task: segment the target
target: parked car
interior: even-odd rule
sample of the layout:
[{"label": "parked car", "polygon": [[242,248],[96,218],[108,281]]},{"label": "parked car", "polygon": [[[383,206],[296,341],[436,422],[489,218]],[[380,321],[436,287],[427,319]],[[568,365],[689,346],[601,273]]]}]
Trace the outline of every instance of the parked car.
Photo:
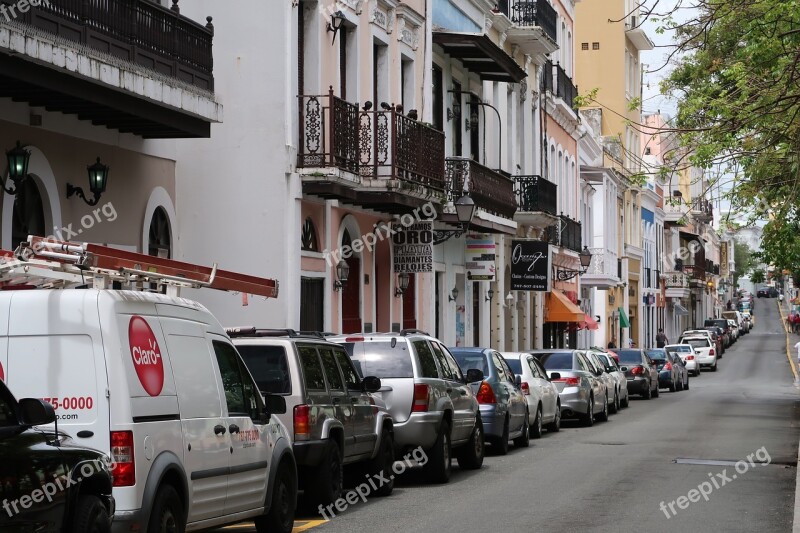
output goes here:
[{"label": "parked car", "polygon": [[695,336],[703,336],[709,339],[711,346],[715,348],[715,353],[717,358],[722,358],[722,353],[724,350],[724,346],[719,335],[714,336],[714,332],[704,329],[698,329],[696,330],[687,330],[683,332],[682,337]]},{"label": "parked car", "polygon": [[[729,336],[722,329],[717,326],[712,326],[703,327],[702,329],[711,332],[711,337],[714,342],[721,357],[726,350],[729,345]],[[690,332],[684,332],[684,335],[688,334]]]},{"label": "parked car", "polygon": [[776,288],[767,286],[768,287],[762,287],[758,289],[757,294],[759,298],[763,297],[767,297],[774,298],[778,296],[778,292]]},{"label": "parked car", "polygon": [[740,328],[738,321],[733,319],[727,319],[730,327],[730,330],[733,334],[735,340],[738,340],[739,336],[744,334],[742,328]]},{"label": "parked car", "polygon": [[664,348],[658,348],[645,351],[655,364],[659,373],[658,378],[659,388],[667,388],[672,392],[684,390],[684,386],[688,386],[688,373],[679,356],[673,351],[668,351]]},{"label": "parked car", "polygon": [[501,353],[510,368],[520,379],[520,387],[528,405],[530,432],[532,439],[541,437],[543,426],[550,432],[556,432],[560,431],[561,413],[561,406],[558,388],[550,379],[538,359],[528,353],[518,353],[507,352]]},{"label": "parked car", "polygon": [[276,330],[249,328],[232,328],[227,330],[262,394],[281,395],[286,401],[287,413],[277,415],[289,431],[298,468],[299,487],[312,508],[324,507],[336,501],[342,495],[344,467],[362,467],[365,472],[374,476],[384,474],[389,481],[382,484],[374,494],[380,496],[390,495],[393,490],[394,478],[390,476],[394,460],[393,421],[385,410],[374,408],[375,403],[368,393],[381,389],[380,379],[374,376],[361,378],[343,347],[319,337],[299,334],[291,330]]},{"label": "parked car", "polygon": [[716,371],[718,364],[716,350],[712,342],[707,336],[693,335],[682,336],[678,344],[690,344],[695,351],[697,362],[699,367],[709,367],[712,371]]},{"label": "parked car", "polygon": [[[76,444],[70,437],[49,427],[36,427],[50,424],[57,420],[53,405],[40,399],[26,398],[17,401],[2,380],[0,380],[0,481],[0,499],[6,507],[0,514],[0,531],[25,532],[43,532],[100,533],[109,531],[115,507],[112,491],[112,475],[109,469],[110,459],[99,451]],[[53,480],[66,475],[76,483],[66,483],[58,497],[30,498],[30,491],[39,487],[47,480]],[[28,505],[16,502],[28,498]]]},{"label": "parked car", "polygon": [[620,407],[629,407],[629,394],[627,388],[627,379],[624,372],[622,372],[617,361],[617,355],[607,351],[596,351],[595,349],[594,353],[601,361],[605,366],[606,370],[616,381]]},{"label": "parked car", "polygon": [[742,313],[738,311],[722,311],[722,317],[729,320],[733,320],[737,326],[740,335],[748,334],[749,330],[747,323]]},{"label": "parked car", "polygon": [[449,482],[451,471],[451,450],[455,453],[459,466],[468,469],[480,469],[484,458],[484,433],[480,415],[480,406],[469,383],[479,381],[484,377],[480,371],[464,374],[450,352],[436,338],[417,330],[405,330],[398,333],[369,333],[329,336],[328,340],[342,345],[350,356],[360,376],[375,375],[381,379],[382,388],[374,394],[392,417],[396,455],[403,455],[418,447],[425,449],[428,460],[423,467],[426,480],[436,483]]},{"label": "parked car", "polygon": [[681,359],[688,373],[689,373],[695,376],[700,376],[700,369],[695,350],[690,344],[674,344],[670,345],[666,345],[664,349],[668,352],[672,352],[678,355]]},{"label": "parked car", "polygon": [[596,376],[592,366],[583,354],[575,350],[539,350],[530,352],[537,358],[559,390],[562,418],[577,418],[586,426],[592,426],[596,416],[599,421],[607,421],[609,410],[605,385]]},{"label": "parked car", "polygon": [[[276,415],[286,411],[283,396],[262,397],[247,367],[216,318],[199,303],[163,294],[120,290],[64,290],[0,291],[0,305],[10,318],[0,340],[7,348],[6,385],[17,395],[49,399],[59,416],[58,427],[81,443],[109,455],[113,461],[114,530],[160,533],[254,520],[257,532],[290,532],[293,526],[297,491],[296,467],[288,432]],[[31,316],[46,316],[48,320],[30,320]]]},{"label": "parked car", "polygon": [[504,455],[508,452],[509,440],[513,440],[516,447],[528,447],[530,439],[529,428],[528,404],[521,390],[521,378],[517,378],[500,353],[492,349],[476,348],[451,348],[449,350],[464,373],[474,369],[480,370],[484,375],[483,379],[470,384],[480,405],[480,414],[484,429],[485,438],[499,454]]},{"label": "parked car", "polygon": [[658,378],[658,373],[654,364],[642,349],[619,349],[614,352],[618,355],[621,370],[625,373],[627,381],[627,388],[629,393],[637,394],[645,399],[656,398],[659,396]]},{"label": "parked car", "polygon": [[[712,326],[716,326],[720,328],[728,338],[727,341],[727,346],[729,346],[735,342],[736,338],[736,334],[726,318],[721,318],[719,319],[706,319],[704,323],[704,327]],[[738,328],[735,329],[738,331]]]},{"label": "parked car", "polygon": [[606,366],[597,356],[597,354],[591,350],[582,352],[586,357],[595,369],[598,377],[604,384],[606,388],[607,401],[609,405],[609,413],[618,413],[620,406],[620,396],[616,379],[607,371]]}]

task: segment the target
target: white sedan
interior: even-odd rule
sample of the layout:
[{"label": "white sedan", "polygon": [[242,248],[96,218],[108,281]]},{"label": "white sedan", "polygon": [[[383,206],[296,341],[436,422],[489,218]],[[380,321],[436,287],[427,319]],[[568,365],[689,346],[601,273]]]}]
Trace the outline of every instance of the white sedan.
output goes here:
[{"label": "white sedan", "polygon": [[673,344],[671,345],[666,345],[664,350],[668,352],[673,352],[677,353],[683,362],[686,369],[691,375],[698,376],[700,373],[699,363],[697,359],[697,354],[691,344]]},{"label": "white sedan", "polygon": [[546,371],[535,357],[528,353],[506,352],[501,354],[519,380],[521,389],[528,405],[530,434],[531,439],[541,437],[543,427],[552,432],[560,431],[561,411],[559,391],[555,384],[551,382]]}]

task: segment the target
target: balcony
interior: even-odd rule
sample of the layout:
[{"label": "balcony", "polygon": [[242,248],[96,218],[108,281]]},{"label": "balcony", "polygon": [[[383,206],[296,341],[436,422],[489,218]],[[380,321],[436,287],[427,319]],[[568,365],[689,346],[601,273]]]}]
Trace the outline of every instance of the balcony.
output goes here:
[{"label": "balcony", "polygon": [[550,244],[556,245],[578,253],[582,252],[582,242],[581,223],[565,215],[561,214],[559,217],[559,224],[548,227],[546,231],[547,239]]},{"label": "balcony", "polygon": [[514,188],[517,199],[517,210],[515,216],[516,221],[525,225],[543,228],[554,224],[558,221],[557,210],[557,185],[537,175],[529,176],[514,176]]},{"label": "balcony", "polygon": [[581,286],[590,288],[595,287],[601,289],[609,289],[618,286],[621,280],[619,273],[620,268],[618,254],[612,251],[604,248],[588,248],[592,255],[592,260],[586,273],[581,276]]},{"label": "balcony", "polygon": [[690,275],[682,271],[665,272],[666,277],[665,284],[666,289],[665,294],[666,297],[677,298],[688,298],[690,295]]},{"label": "balcony", "polygon": [[210,16],[205,26],[180,15],[176,0],[170,10],[148,0],[62,0],[32,4],[25,12],[15,9],[21,5],[17,0],[0,0],[0,5],[9,12],[17,14],[13,24],[0,28],[0,96],[67,114],[77,114],[79,119],[149,138],[184,137],[209,137],[210,123],[218,120],[220,110],[211,93],[214,87],[212,42],[214,31]]},{"label": "balcony", "polygon": [[377,110],[366,104],[363,108],[336,97],[331,89],[327,95],[304,95],[299,97],[300,111],[299,145],[297,165],[302,176],[304,193],[329,198],[336,198],[344,202],[391,213],[405,213],[418,207],[431,200],[440,204],[444,198],[445,175],[444,158],[444,134],[400,113],[393,107]]},{"label": "balcony", "polygon": [[692,216],[697,220],[703,222],[709,222],[713,221],[713,206],[712,202],[704,198],[696,198],[692,200],[691,211]]},{"label": "balcony", "polygon": [[665,215],[665,222],[674,226],[686,226],[689,222],[689,207],[678,197],[674,197],[674,199],[665,201],[663,208]]},{"label": "balcony", "polygon": [[517,209],[517,202],[514,187],[514,181],[508,176],[498,171],[492,170],[471,159],[462,157],[450,157],[445,160],[446,176],[446,189],[448,201],[454,201],[459,198],[464,190],[468,190],[478,210],[473,221],[473,225],[491,231],[509,232],[516,233],[515,224],[508,225],[497,218],[512,220]]},{"label": "balcony", "polygon": [[557,23],[558,17],[557,13],[547,0],[499,0],[497,11],[506,17],[512,24],[506,32],[508,41],[511,45],[518,46],[523,53],[531,55],[548,54],[557,50]]},{"label": "balcony", "polygon": [[574,85],[573,81],[566,72],[560,65],[557,65],[556,80],[557,81],[555,94],[565,102],[571,110],[574,108],[574,101],[578,93],[577,87]]}]

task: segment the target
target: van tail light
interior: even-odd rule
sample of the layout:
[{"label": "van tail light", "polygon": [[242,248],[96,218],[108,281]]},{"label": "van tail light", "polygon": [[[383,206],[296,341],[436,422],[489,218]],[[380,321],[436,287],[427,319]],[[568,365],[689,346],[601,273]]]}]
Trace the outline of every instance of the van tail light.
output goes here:
[{"label": "van tail light", "polygon": [[663,370],[672,370],[672,366],[671,362],[667,362],[663,367]]},{"label": "van tail light", "polygon": [[709,356],[711,356],[715,355],[715,351],[712,347],[709,351]]},{"label": "van tail light", "polygon": [[136,484],[135,471],[134,448],[133,431],[112,431],[110,434],[111,450],[113,486],[118,487],[132,486]]},{"label": "van tail light", "polygon": [[418,383],[414,385],[414,394],[412,408],[412,412],[427,412],[429,407],[429,385]]},{"label": "van tail light", "polygon": [[485,381],[483,381],[480,386],[477,395],[477,401],[481,404],[496,404],[496,397],[490,385]]},{"label": "van tail light", "polygon": [[293,415],[294,435],[295,440],[308,440],[310,436],[310,417],[309,406],[306,404],[302,404],[294,407]]},{"label": "van tail light", "polygon": [[576,377],[563,377],[563,378],[552,380],[552,382],[557,383],[565,383],[565,387],[574,387],[580,385],[580,378]]},{"label": "van tail light", "polygon": [[524,396],[525,395],[530,395],[530,390],[529,385],[528,383],[523,381],[521,384],[521,390]]},{"label": "van tail light", "polygon": [[644,370],[643,366],[639,365],[631,368],[631,373],[632,375],[636,375],[643,374]]}]

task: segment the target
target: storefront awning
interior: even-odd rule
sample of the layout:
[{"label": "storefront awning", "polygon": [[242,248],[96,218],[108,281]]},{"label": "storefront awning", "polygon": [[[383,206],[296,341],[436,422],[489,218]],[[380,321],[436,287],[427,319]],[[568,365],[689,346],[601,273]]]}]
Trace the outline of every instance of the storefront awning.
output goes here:
[{"label": "storefront awning", "polygon": [[567,296],[560,291],[554,289],[547,294],[546,303],[545,322],[575,322],[579,323],[584,321],[586,316],[584,312],[576,305],[571,302]]},{"label": "storefront awning", "polygon": [[680,304],[676,303],[674,308],[674,312],[676,316],[688,316],[689,312],[688,311],[685,307]]},{"label": "storefront awning", "polygon": [[580,324],[581,329],[595,330],[599,330],[599,325],[592,317],[585,313],[584,319]]},{"label": "storefront awning", "polygon": [[618,308],[620,320],[620,327],[623,328],[630,328],[630,322],[628,317],[626,313],[622,307]]}]

